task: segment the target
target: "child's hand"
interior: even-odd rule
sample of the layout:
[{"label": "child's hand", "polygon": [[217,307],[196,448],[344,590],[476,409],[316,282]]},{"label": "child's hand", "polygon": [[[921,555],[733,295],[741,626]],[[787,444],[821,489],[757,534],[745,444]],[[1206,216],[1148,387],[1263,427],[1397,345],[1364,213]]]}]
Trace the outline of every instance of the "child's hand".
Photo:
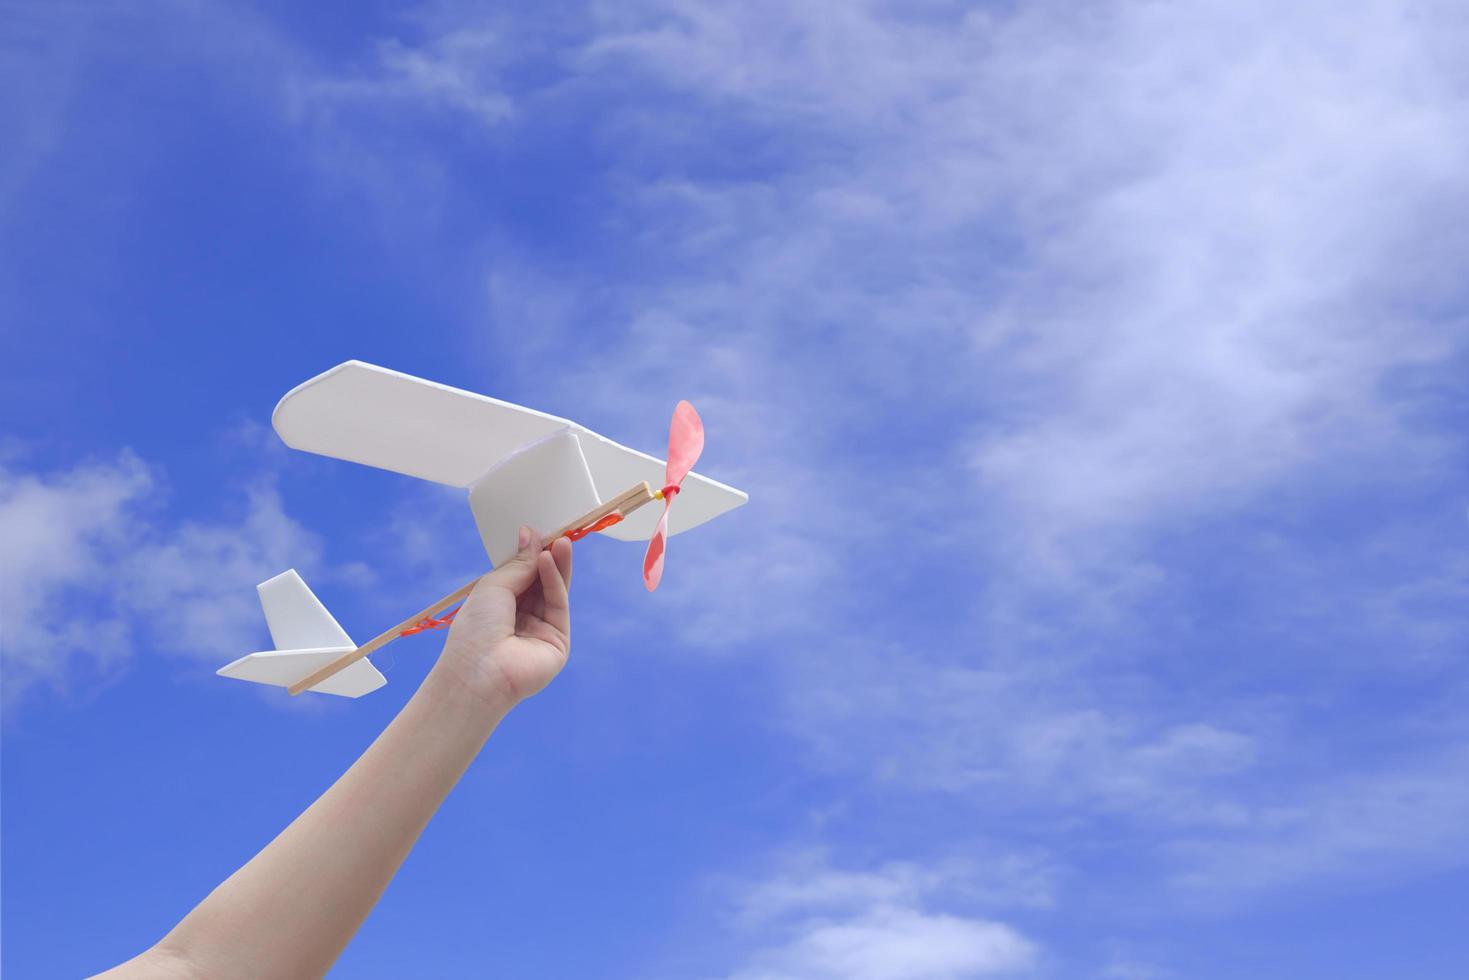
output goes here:
[{"label": "child's hand", "polygon": [[455,618],[446,641],[441,663],[451,667],[459,682],[469,685],[493,703],[511,705],[540,691],[565,666],[570,644],[569,585],[572,567],[572,543],[562,537],[544,552],[539,535],[531,529],[521,528],[520,552],[480,579]]}]

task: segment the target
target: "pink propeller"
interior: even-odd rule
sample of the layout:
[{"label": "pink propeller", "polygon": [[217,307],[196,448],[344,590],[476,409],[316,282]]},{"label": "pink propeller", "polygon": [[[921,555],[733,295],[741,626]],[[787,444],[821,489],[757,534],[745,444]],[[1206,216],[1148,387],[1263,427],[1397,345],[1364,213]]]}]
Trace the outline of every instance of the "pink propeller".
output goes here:
[{"label": "pink propeller", "polygon": [[648,591],[656,590],[661,580],[666,547],[668,513],[674,496],[680,491],[682,482],[701,454],[704,443],[704,433],[701,419],[691,404],[685,400],[678,403],[674,411],[670,428],[669,445],[665,474],[665,485],[656,495],[664,500],[664,508],[648,546],[643,565],[644,582]]}]

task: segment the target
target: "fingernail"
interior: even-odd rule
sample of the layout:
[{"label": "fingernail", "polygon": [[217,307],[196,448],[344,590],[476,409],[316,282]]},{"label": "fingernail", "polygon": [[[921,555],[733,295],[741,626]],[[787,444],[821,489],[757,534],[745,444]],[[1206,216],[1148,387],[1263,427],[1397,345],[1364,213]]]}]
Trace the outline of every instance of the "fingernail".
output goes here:
[{"label": "fingernail", "polygon": [[518,549],[523,550],[528,546],[530,540],[531,534],[530,528],[526,526],[522,526],[519,530],[518,543]]}]

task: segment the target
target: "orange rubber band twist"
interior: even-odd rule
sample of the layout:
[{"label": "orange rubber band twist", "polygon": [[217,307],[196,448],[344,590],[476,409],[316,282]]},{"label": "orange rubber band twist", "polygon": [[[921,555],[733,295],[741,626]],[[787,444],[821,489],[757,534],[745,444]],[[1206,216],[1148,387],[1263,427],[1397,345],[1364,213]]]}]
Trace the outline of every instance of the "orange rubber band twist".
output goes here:
[{"label": "orange rubber band twist", "polygon": [[447,628],[453,622],[455,617],[462,607],[462,604],[440,618],[426,617],[413,626],[399,633],[400,638],[430,630]]},{"label": "orange rubber band twist", "polygon": [[618,523],[624,518],[619,512],[614,512],[604,516],[593,524],[567,532],[564,536],[574,542],[579,540],[591,533],[599,531]]}]

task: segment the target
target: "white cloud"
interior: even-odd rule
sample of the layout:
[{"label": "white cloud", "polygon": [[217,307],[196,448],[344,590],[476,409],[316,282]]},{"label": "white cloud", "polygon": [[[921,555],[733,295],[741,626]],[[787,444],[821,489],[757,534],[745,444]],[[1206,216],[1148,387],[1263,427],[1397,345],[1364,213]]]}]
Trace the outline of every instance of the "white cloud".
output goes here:
[{"label": "white cloud", "polygon": [[1469,741],[1461,737],[1456,746],[1425,758],[1393,759],[1390,764],[1356,768],[1335,776],[1316,777],[1282,792],[1268,794],[1249,810],[1249,832],[1236,835],[1182,838],[1172,845],[1181,860],[1175,883],[1198,899],[1226,902],[1268,891],[1325,882],[1337,889],[1355,879],[1402,879],[1430,869],[1469,865],[1469,791],[1462,777],[1469,760]]},{"label": "white cloud", "polygon": [[297,80],[292,92],[297,112],[334,111],[347,105],[361,108],[363,103],[378,111],[391,110],[394,104],[406,104],[413,111],[421,111],[426,103],[465,113],[480,124],[493,125],[506,121],[514,115],[513,102],[498,85],[496,74],[504,59],[503,44],[497,32],[481,29],[453,32],[433,40],[422,48],[408,45],[393,37],[377,42],[375,65],[362,76],[341,78],[322,77]]},{"label": "white cloud", "polygon": [[1085,678],[1105,676],[1082,664],[1070,679],[1053,665],[1008,663],[988,669],[935,664],[893,648],[876,653],[848,648],[838,673],[826,658],[793,670],[787,709],[798,731],[813,741],[815,764],[843,771],[856,767],[883,785],[968,796],[986,810],[1013,809],[1028,813],[1067,810],[1075,821],[1120,815],[1157,826],[1231,828],[1243,822],[1245,811],[1231,795],[1241,778],[1253,776],[1269,726],[1251,718],[1260,734],[1161,710],[1153,701],[1154,693],[1135,680],[1138,695],[1104,697],[1085,690]]},{"label": "white cloud", "polygon": [[784,946],[756,956],[758,965],[731,975],[742,980],[774,980],[778,978],[842,978],[846,980],[955,980],[966,977],[1013,976],[1027,971],[1034,959],[1035,947],[1007,925],[983,920],[889,908],[868,912],[849,919],[810,922],[801,933]]},{"label": "white cloud", "polygon": [[765,879],[746,884],[738,896],[735,920],[746,926],[759,926],[803,915],[840,915],[889,906],[915,907],[934,897],[965,900],[991,909],[1046,908],[1055,902],[1055,868],[1037,854],[1007,853],[972,845],[964,858],[924,864],[908,861],[892,861],[859,870],[836,867],[823,852],[811,851],[786,856],[779,869]]},{"label": "white cloud", "polygon": [[309,565],[319,560],[320,544],[285,513],[269,479],[262,479],[248,494],[243,514],[233,520],[171,522],[161,506],[163,498],[156,472],[126,450],[113,461],[80,464],[68,470],[42,474],[8,468],[0,471],[0,541],[4,542],[4,566],[0,573],[0,616],[3,620],[4,698],[14,706],[39,686],[67,693],[80,678],[103,679],[121,670],[139,650],[181,655],[217,664],[248,651],[261,637],[262,620],[253,585],[293,565]]},{"label": "white cloud", "polygon": [[63,600],[74,587],[108,592],[108,572],[115,573],[118,556],[126,552],[136,511],[155,485],[151,473],[135,456],[125,453],[114,462],[85,464],[49,478],[0,468],[0,540],[3,544],[3,570],[0,574],[0,649],[4,649],[4,702],[12,704],[37,684],[61,685],[69,671],[107,672],[116,668],[131,649],[132,625],[125,616],[105,615],[81,622]]},{"label": "white cloud", "polygon": [[220,664],[242,653],[259,639],[262,615],[254,586],[290,567],[318,564],[321,551],[319,540],[284,513],[275,487],[264,484],[248,491],[244,514],[236,520],[206,523],[187,522],[173,529],[158,524],[148,530],[147,541],[116,571],[125,573],[115,586],[124,607],[147,620],[155,648]]},{"label": "white cloud", "polygon": [[[1313,464],[1376,452],[1419,467],[1441,462],[1445,439],[1408,426],[1380,383],[1393,368],[1432,362],[1457,346],[1437,319],[1411,310],[1457,288],[1448,254],[1463,238],[1469,129],[1451,69],[1423,60],[1440,24],[1431,5],[1405,19],[1398,4],[1298,5],[1287,12],[1226,2],[1173,8],[1118,3],[1077,16],[1073,4],[1033,4],[1015,13],[908,19],[875,5],[656,5],[641,25],[598,38],[584,49],[587,65],[653,68],[676,90],[702,92],[785,132],[799,164],[760,184],[654,184],[700,218],[684,246],[717,269],[702,282],[681,282],[654,300],[694,318],[764,330],[811,331],[780,311],[836,313],[849,331],[836,371],[864,372],[862,346],[899,391],[956,394],[935,372],[968,376],[952,407],[968,431],[949,448],[979,479],[977,495],[1042,572],[1061,573],[1079,545],[1067,536],[1097,530],[1133,530],[1234,505]],[[1398,256],[1414,241],[1435,243],[1425,261],[1406,269]],[[850,152],[799,156],[816,140],[835,140]]]},{"label": "white cloud", "polygon": [[1172,970],[1153,963],[1130,958],[1115,959],[1104,966],[1099,975],[1104,980],[1172,980],[1179,975]]},{"label": "white cloud", "polygon": [[767,942],[749,954],[749,962],[730,976],[739,980],[774,980],[778,978],[842,978],[846,980],[941,980],[951,978],[1029,975],[1038,960],[1039,948],[1011,926],[989,919],[932,908],[935,894],[952,884],[953,871],[898,863],[860,872],[836,870],[808,859],[750,888],[739,905],[744,929],[760,933]]}]

